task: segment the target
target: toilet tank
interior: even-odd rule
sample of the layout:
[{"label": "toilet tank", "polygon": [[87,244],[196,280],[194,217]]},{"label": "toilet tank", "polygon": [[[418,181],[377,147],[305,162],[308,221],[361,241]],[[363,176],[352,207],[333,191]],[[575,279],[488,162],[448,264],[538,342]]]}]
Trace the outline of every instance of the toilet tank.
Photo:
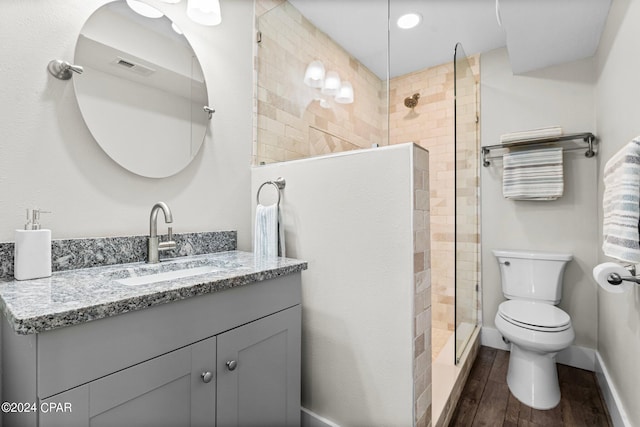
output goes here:
[{"label": "toilet tank", "polygon": [[567,263],[572,259],[572,254],[560,253],[509,250],[508,250],[492,250],[499,263],[503,295],[509,299],[520,299],[540,301],[556,305],[560,302],[562,291],[563,274]]}]

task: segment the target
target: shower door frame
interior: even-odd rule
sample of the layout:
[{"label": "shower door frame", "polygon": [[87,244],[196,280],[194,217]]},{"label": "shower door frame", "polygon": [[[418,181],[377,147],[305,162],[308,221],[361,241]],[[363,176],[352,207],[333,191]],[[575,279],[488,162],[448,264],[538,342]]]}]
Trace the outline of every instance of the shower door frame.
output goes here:
[{"label": "shower door frame", "polygon": [[[454,49],[454,167],[454,253],[455,260],[454,265],[454,364],[459,364],[475,330],[479,327],[480,267],[481,263],[480,256],[480,214],[479,191],[480,143],[479,138],[478,83],[474,75],[473,91],[475,96],[474,107],[475,120],[473,161],[471,163],[475,171],[476,178],[475,197],[476,202],[475,221],[477,240],[472,243],[476,243],[474,265],[474,284],[470,294],[474,296],[471,301],[470,313],[465,313],[469,316],[463,316],[463,310],[460,306],[462,302],[462,293],[459,287],[458,254],[459,244],[459,221],[458,187],[459,179],[458,175],[459,169],[458,164],[459,122],[460,116],[458,108],[463,106],[459,103],[458,83],[459,73],[458,66],[459,62],[465,65],[468,71],[473,76],[469,62],[461,43],[457,43]],[[461,327],[463,318],[470,317],[472,321],[464,332]]]}]

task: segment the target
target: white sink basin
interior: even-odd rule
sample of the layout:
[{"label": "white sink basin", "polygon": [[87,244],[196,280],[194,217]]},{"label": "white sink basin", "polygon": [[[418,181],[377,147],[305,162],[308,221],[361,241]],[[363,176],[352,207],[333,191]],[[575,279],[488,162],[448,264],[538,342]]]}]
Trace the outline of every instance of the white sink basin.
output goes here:
[{"label": "white sink basin", "polygon": [[165,281],[178,279],[216,272],[219,271],[219,268],[208,266],[204,266],[200,267],[190,268],[145,275],[116,280],[120,284],[128,286],[136,286],[150,284]]}]

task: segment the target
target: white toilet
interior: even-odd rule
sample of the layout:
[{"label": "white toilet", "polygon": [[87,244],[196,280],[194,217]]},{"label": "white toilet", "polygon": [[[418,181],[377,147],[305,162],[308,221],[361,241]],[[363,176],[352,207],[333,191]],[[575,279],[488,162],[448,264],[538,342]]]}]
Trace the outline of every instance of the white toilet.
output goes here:
[{"label": "white toilet", "polygon": [[505,339],[511,343],[511,349],[507,379],[509,388],[514,396],[523,403],[536,409],[551,409],[560,402],[560,393],[555,360],[557,353],[571,345],[575,337],[569,315],[555,305],[559,303],[561,298],[563,273],[566,265],[572,258],[570,254],[504,250],[492,250],[499,263],[503,294],[509,300],[500,304],[495,319],[496,326]]}]

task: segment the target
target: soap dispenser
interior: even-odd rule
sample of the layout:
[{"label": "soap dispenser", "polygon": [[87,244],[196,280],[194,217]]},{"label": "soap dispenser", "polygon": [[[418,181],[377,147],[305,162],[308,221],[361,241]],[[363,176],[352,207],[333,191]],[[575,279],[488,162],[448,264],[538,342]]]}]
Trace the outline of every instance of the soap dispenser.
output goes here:
[{"label": "soap dispenser", "polygon": [[47,229],[41,229],[40,222],[40,213],[50,213],[39,209],[27,209],[27,221],[23,230],[17,229],[15,233],[14,276],[16,280],[26,280],[47,277],[51,276],[51,230]]}]

